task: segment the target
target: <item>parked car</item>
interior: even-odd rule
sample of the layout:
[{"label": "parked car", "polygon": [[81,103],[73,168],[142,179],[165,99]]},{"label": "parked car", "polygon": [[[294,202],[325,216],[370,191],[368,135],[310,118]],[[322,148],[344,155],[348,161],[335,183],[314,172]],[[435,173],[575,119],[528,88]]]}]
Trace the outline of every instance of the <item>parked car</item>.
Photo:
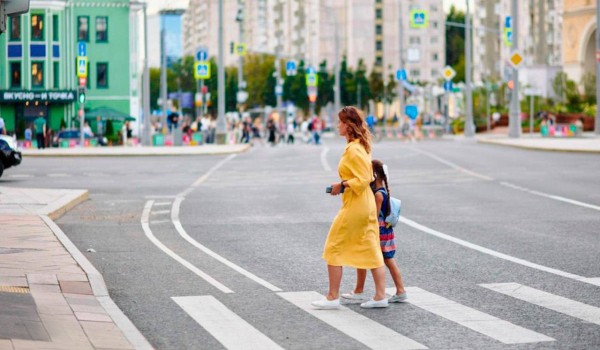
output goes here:
[{"label": "parked car", "polygon": [[22,155],[16,141],[13,137],[4,135],[0,135],[0,177],[2,176],[4,169],[12,167],[20,164],[22,160]]},{"label": "parked car", "polygon": [[[60,147],[63,140],[64,141],[68,141],[72,140],[75,141],[76,145],[80,145],[80,130],[76,129],[65,129],[67,130],[62,130],[57,133],[52,141],[52,147]],[[85,134],[85,139],[91,139],[95,137],[91,135]]]}]

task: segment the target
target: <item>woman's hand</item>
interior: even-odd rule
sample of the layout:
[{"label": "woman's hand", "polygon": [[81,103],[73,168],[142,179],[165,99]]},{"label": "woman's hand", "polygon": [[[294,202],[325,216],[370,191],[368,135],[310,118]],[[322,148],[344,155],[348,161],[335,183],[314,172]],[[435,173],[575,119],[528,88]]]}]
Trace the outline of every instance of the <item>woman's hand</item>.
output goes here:
[{"label": "woman's hand", "polygon": [[342,187],[341,183],[335,183],[331,185],[332,187],[331,195],[334,196],[339,195],[341,191]]}]

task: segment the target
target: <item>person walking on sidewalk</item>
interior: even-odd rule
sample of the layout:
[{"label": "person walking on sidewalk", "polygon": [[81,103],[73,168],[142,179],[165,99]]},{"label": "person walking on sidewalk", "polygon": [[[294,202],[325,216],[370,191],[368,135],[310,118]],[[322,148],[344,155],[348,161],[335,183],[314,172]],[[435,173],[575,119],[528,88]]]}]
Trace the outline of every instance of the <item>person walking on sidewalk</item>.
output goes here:
[{"label": "person walking on sidewalk", "polygon": [[361,269],[371,269],[376,291],[374,298],[361,304],[362,308],[388,307],[388,301],[385,294],[385,273],[383,257],[380,249],[376,207],[373,192],[368,188],[373,176],[371,156],[370,134],[364,119],[355,107],[343,107],[339,113],[339,135],[346,138],[347,144],[338,166],[341,182],[332,185],[331,194],[335,196],[343,192],[342,197],[342,206],[332,224],[327,237],[322,258],[327,262],[329,281],[329,290],[325,299],[311,302],[316,309],[335,309],[340,307],[339,293],[343,270],[343,266],[349,266]]},{"label": "person walking on sidewalk", "polygon": [[[389,270],[396,288],[396,293],[388,299],[388,302],[403,302],[407,300],[407,295],[403,285],[402,276],[394,258],[396,247],[393,227],[384,220],[390,213],[391,208],[387,166],[383,164],[380,160],[372,160],[375,181],[371,185],[374,193],[378,215],[380,244],[385,264]],[[366,270],[362,269],[357,269],[357,280],[354,292],[342,294],[342,298],[349,300],[357,301],[366,299],[363,294],[366,277]]]},{"label": "person walking on sidewalk", "polygon": [[40,149],[46,148],[45,147],[46,123],[46,119],[39,115],[37,119],[35,119],[34,124],[36,132],[37,148]]}]

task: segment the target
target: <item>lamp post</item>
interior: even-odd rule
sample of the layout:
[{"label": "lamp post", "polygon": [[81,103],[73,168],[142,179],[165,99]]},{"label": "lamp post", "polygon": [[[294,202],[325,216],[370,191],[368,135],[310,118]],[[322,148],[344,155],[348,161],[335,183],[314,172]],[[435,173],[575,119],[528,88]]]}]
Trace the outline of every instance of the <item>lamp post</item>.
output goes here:
[{"label": "lamp post", "polygon": [[[519,72],[517,68],[513,66],[513,73],[512,78],[513,84],[513,90],[511,96],[509,118],[509,137],[514,138],[519,138],[521,134],[519,90]],[[518,7],[518,0],[512,0],[512,20],[513,32],[512,36],[513,46],[514,53],[518,51],[519,36],[518,32],[519,28]]]},{"label": "lamp post", "polygon": [[224,47],[223,16],[223,0],[219,0],[218,13],[218,49],[219,53],[218,66],[218,111],[216,135],[216,140],[218,144],[225,144],[226,140],[225,106],[225,80],[224,57]]},{"label": "lamp post", "polygon": [[465,137],[473,137],[475,133],[473,118],[472,84],[471,42],[471,20],[469,0],[466,0],[465,32],[465,81],[466,85],[465,89],[466,97],[466,114],[464,132]]}]

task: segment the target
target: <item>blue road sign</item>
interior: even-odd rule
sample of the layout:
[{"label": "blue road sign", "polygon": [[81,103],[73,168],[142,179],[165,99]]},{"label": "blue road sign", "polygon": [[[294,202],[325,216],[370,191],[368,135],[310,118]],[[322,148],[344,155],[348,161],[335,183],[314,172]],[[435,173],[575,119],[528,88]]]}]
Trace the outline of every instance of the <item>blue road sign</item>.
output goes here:
[{"label": "blue road sign", "polygon": [[309,74],[313,74],[316,73],[316,69],[315,68],[311,66],[312,67],[308,67],[306,71],[308,75]]},{"label": "blue road sign", "polygon": [[295,71],[297,66],[295,61],[293,60],[289,60],[291,61],[287,61],[286,66],[286,70],[289,71]]},{"label": "blue road sign", "polygon": [[87,54],[86,43],[81,41],[79,42],[78,43],[78,55],[76,56],[80,56],[83,57],[87,56]]},{"label": "blue road sign", "polygon": [[208,59],[208,49],[204,47],[202,47],[197,49],[195,59],[196,57],[196,61],[207,61]]},{"label": "blue road sign", "polygon": [[453,87],[452,81],[450,80],[446,80],[443,85],[445,91],[452,91]]},{"label": "blue road sign", "polygon": [[401,81],[405,81],[407,80],[407,76],[406,71],[405,69],[399,69],[398,71],[397,69],[396,76],[397,80]]},{"label": "blue road sign", "polygon": [[410,117],[409,118],[413,120],[417,118],[418,114],[418,107],[415,105],[406,105],[405,110],[405,114]]},{"label": "blue road sign", "polygon": [[512,28],[512,20],[511,16],[506,16],[505,21],[505,28]]}]

